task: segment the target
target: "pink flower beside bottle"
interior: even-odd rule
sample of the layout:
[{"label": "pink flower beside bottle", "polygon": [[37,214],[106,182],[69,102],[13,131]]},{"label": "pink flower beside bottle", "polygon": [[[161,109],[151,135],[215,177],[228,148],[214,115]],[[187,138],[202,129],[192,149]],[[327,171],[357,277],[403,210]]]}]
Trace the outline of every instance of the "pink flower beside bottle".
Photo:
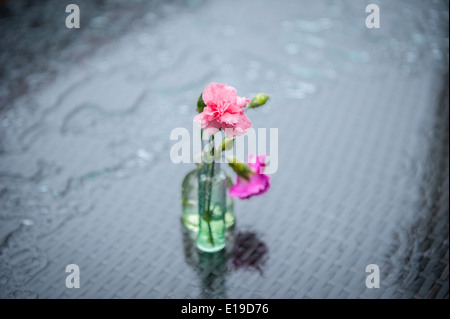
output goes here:
[{"label": "pink flower beside bottle", "polygon": [[231,197],[237,197],[241,199],[247,199],[253,196],[258,195],[264,194],[270,187],[270,176],[264,174],[265,165],[265,161],[266,155],[260,155],[256,157],[256,160],[254,155],[249,155],[248,161],[249,161],[248,165],[254,174],[249,175],[249,180],[247,180],[242,177],[238,176],[237,179],[236,184],[231,187],[229,191]]}]

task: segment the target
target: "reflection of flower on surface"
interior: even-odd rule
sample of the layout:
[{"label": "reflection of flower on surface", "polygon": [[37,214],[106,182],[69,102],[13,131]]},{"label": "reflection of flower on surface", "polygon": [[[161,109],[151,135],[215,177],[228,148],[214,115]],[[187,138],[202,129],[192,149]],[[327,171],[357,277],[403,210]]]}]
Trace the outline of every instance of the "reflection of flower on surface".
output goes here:
[{"label": "reflection of flower on surface", "polygon": [[234,243],[233,247],[229,247],[226,252],[222,251],[211,254],[206,254],[198,251],[195,245],[195,236],[182,227],[183,235],[183,243],[186,262],[196,270],[201,278],[205,278],[211,275],[216,276],[221,276],[224,271],[227,272],[244,268],[252,270],[257,270],[262,276],[264,267],[268,258],[268,247],[255,233],[248,231],[229,235]]},{"label": "reflection of flower on surface", "polygon": [[234,269],[244,268],[247,269],[251,269],[252,268],[258,270],[261,275],[263,274],[263,269],[265,265],[268,258],[268,248],[266,244],[261,240],[258,237],[255,233],[251,232],[243,232],[236,235],[235,242],[232,259],[232,265]]}]

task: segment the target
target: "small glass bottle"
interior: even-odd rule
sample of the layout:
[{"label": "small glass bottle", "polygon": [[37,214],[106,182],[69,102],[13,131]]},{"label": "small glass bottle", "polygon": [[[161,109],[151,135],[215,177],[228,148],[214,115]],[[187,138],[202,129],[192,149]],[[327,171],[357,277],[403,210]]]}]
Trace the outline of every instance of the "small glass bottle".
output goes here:
[{"label": "small glass bottle", "polygon": [[[181,220],[184,227],[190,231],[197,233],[199,228],[198,198],[198,176],[202,166],[200,165],[188,173],[183,180],[181,189],[182,211],[182,215]],[[234,206],[233,198],[229,194],[229,190],[233,184],[231,179],[225,171],[227,181],[226,202],[225,224],[227,229],[229,229],[233,227],[235,223]]]}]

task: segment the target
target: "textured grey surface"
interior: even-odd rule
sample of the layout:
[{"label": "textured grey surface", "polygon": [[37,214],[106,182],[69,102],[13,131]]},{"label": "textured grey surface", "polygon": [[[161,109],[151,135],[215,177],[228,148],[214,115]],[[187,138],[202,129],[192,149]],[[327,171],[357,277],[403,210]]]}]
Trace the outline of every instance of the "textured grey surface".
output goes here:
[{"label": "textured grey surface", "polygon": [[[0,20],[2,53],[0,135],[0,298],[34,297],[52,298],[448,298],[449,153],[448,142],[448,1],[380,1],[381,29],[365,28],[365,3],[357,1],[272,2],[274,1],[225,1],[160,3],[136,0],[124,5],[117,1],[79,1],[83,19],[80,31],[64,28],[64,1],[44,1],[40,7],[20,7],[24,2],[18,0]],[[180,183],[193,164],[173,164],[169,159],[171,129],[178,127],[191,129],[198,93],[211,81],[227,83],[236,87],[240,95],[251,96],[261,90],[272,94],[271,104],[249,114],[255,128],[279,128],[279,168],[266,195],[234,203],[237,223],[226,252],[212,255],[198,254],[180,224]],[[381,288],[368,290],[365,285],[365,265],[375,263],[381,268]],[[80,265],[81,289],[65,288],[65,266],[74,263]]]}]

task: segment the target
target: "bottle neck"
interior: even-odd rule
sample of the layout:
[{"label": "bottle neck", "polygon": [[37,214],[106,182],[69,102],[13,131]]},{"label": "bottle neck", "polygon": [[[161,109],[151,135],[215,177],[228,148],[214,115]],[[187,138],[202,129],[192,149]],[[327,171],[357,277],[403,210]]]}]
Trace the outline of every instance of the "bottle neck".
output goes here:
[{"label": "bottle neck", "polygon": [[224,154],[219,146],[219,141],[211,134],[208,139],[202,140],[202,165],[204,170],[207,166],[210,171],[212,165],[215,173],[220,171],[221,165],[224,161]]}]

